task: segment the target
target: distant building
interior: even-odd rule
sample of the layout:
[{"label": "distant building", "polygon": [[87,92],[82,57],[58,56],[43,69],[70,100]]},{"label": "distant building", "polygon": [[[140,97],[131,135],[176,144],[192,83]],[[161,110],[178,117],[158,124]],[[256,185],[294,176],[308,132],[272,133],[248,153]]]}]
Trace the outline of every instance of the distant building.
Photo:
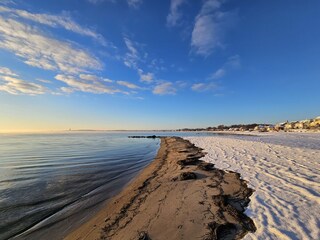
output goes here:
[{"label": "distant building", "polygon": [[285,128],[285,126],[287,122],[282,122],[284,123],[279,123],[274,126],[276,127],[274,127],[276,131],[284,130]]},{"label": "distant building", "polygon": [[275,126],[274,125],[270,125],[266,127],[266,130],[269,132],[275,131]]},{"label": "distant building", "polygon": [[293,128],[296,129],[304,129],[305,124],[302,122],[298,122],[294,123],[294,124]]},{"label": "distant building", "polygon": [[320,126],[320,117],[316,117],[318,118],[313,119],[313,121],[311,121],[309,125],[310,125],[311,128],[319,128]]},{"label": "distant building", "polygon": [[254,128],[254,131],[265,132],[267,132],[267,126],[261,125],[257,126]]},{"label": "distant building", "polygon": [[289,130],[294,129],[295,122],[287,122],[284,126],[284,130]]}]

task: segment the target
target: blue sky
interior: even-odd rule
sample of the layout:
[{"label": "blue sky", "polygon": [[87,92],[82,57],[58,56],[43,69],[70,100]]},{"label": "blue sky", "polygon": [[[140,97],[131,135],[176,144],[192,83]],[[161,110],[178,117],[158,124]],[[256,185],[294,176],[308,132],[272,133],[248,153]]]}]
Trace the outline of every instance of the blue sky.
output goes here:
[{"label": "blue sky", "polygon": [[171,129],[187,127],[202,127],[238,123],[271,123],[315,117],[319,115],[320,64],[320,2],[315,0],[305,1],[291,0],[273,1],[225,0],[69,0],[31,0],[25,1],[9,0],[0,2],[0,131],[36,131],[72,129]]}]

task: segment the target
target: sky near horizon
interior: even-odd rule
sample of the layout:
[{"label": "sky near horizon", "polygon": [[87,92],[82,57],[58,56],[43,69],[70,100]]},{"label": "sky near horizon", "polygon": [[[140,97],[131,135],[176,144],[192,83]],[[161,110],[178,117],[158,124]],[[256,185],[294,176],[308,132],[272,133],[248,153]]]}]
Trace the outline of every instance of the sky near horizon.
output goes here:
[{"label": "sky near horizon", "polygon": [[317,117],[320,113],[318,100],[320,95],[320,0],[303,1],[293,0],[270,1],[230,0],[70,0],[5,0],[0,3],[0,132],[61,130],[68,129],[173,129],[187,127],[206,127],[221,124],[250,123],[271,123]]}]

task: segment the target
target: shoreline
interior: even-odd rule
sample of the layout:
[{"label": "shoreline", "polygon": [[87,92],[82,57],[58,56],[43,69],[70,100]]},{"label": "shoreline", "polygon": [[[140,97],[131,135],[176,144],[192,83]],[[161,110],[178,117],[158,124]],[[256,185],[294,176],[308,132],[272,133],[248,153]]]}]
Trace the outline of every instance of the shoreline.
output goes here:
[{"label": "shoreline", "polygon": [[252,220],[244,214],[253,190],[248,187],[246,182],[240,178],[240,173],[225,171],[214,168],[213,164],[198,160],[205,155],[200,148],[196,147],[187,140],[177,137],[163,137],[155,160],[151,163],[117,195],[109,200],[106,204],[95,216],[65,237],[65,239],[182,239],[229,239],[240,239],[248,233],[257,230]]},{"label": "shoreline", "polygon": [[207,162],[215,164],[216,168],[238,172],[242,178],[248,181],[250,187],[256,190],[254,194],[251,198],[250,207],[246,213],[255,221],[257,230],[254,234],[248,233],[244,239],[319,239],[320,231],[317,222],[320,215],[319,186],[320,174],[319,168],[320,142],[320,134],[315,134],[282,134],[282,136],[273,136],[264,140],[257,141],[251,138],[235,138],[213,137],[208,136],[204,137],[187,137],[187,139],[197,146],[204,149],[208,154],[202,159]]}]

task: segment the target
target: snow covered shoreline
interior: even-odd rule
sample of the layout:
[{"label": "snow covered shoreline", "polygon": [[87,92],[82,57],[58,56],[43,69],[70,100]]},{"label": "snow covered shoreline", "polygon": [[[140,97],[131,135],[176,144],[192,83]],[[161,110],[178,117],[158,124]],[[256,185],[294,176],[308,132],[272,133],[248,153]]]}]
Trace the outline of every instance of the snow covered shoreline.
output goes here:
[{"label": "snow covered shoreline", "polygon": [[257,227],[256,233],[247,235],[244,239],[320,239],[320,233],[319,229],[320,219],[320,145],[317,144],[320,139],[320,134],[311,134],[313,135],[295,133],[294,135],[269,135],[266,141],[258,141],[248,137],[223,137],[219,136],[197,137],[188,137],[186,138],[197,146],[203,148],[208,153],[202,160],[213,163],[218,168],[226,170],[232,170],[240,173],[243,179],[247,180],[249,185],[256,191],[251,198],[252,200],[246,213],[254,220]]}]

